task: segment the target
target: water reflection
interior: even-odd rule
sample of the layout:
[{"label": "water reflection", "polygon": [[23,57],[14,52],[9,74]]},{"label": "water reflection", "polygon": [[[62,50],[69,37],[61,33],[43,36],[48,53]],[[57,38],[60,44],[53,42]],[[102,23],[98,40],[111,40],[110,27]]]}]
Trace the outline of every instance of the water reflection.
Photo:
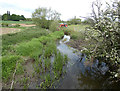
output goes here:
[{"label": "water reflection", "polygon": [[99,62],[98,60],[97,60],[90,65],[87,65],[86,67],[86,60],[85,62],[86,57],[84,54],[83,57],[81,53],[76,53],[72,52],[76,49],[68,47],[67,45],[61,42],[57,47],[61,53],[66,54],[68,56],[69,60],[67,65],[66,74],[64,77],[65,78],[60,79],[60,83],[58,85],[57,83],[57,88],[70,89],[92,89],[105,88],[105,85],[103,85],[108,77],[106,74],[106,73],[109,69],[104,62],[100,63]]}]

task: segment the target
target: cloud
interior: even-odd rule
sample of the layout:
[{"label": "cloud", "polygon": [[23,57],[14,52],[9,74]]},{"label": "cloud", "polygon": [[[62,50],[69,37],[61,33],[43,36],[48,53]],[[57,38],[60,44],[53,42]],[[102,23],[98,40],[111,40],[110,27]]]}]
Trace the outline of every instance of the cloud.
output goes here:
[{"label": "cloud", "polygon": [[[89,14],[91,11],[91,2],[95,0],[0,0],[0,8],[1,14],[2,14],[6,13],[8,10],[12,13],[11,14],[15,13],[16,14],[24,15],[26,17],[31,17],[32,14],[36,8],[41,7],[45,7],[49,8],[50,7],[54,10],[55,10],[60,13],[61,13],[61,19],[63,20],[67,20],[75,16],[77,17],[82,16],[89,16]],[[106,0],[108,1],[110,0]]]}]

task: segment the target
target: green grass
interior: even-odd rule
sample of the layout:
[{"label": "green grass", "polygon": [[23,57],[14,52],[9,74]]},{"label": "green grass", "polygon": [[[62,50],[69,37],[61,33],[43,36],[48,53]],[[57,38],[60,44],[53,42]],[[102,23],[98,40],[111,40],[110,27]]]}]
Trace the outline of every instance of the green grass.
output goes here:
[{"label": "green grass", "polygon": [[23,28],[23,31],[16,33],[12,34],[8,34],[2,35],[2,55],[6,55],[9,49],[10,50],[11,49],[10,45],[14,45],[20,43],[29,41],[33,39],[33,38],[37,38],[41,36],[49,34],[46,32],[46,29],[42,29],[41,27],[41,29],[35,28],[29,28],[24,30]]},{"label": "green grass", "polygon": [[48,70],[50,70],[51,63],[51,59],[49,58],[45,59],[44,60],[45,71]]},{"label": "green grass", "polygon": [[33,24],[33,21],[0,21],[0,23],[4,23],[13,24]]},{"label": "green grass", "polygon": [[[45,29],[44,29],[30,28],[32,29],[24,30],[23,31],[18,33],[12,34],[3,35],[3,49],[4,54],[2,58],[2,64],[3,68],[2,69],[3,73],[2,76],[4,81],[9,82],[9,80],[7,79],[11,78],[15,68],[16,66],[16,75],[20,75],[24,73],[24,69],[22,66],[24,63],[25,62],[24,57],[35,59],[35,63],[33,63],[33,67],[35,72],[33,73],[38,74],[43,73],[43,74],[48,72],[48,74],[49,74],[51,69],[53,70],[55,74],[53,75],[56,76],[52,78],[53,79],[57,78],[58,79],[63,72],[63,67],[67,61],[67,56],[62,55],[60,52],[58,52],[56,45],[56,41],[60,39],[61,39],[62,36],[64,36],[64,32],[62,31],[58,31],[48,34]],[[46,75],[44,79],[45,79],[45,82],[43,84],[43,88],[48,88],[50,87],[52,83],[51,84],[51,77],[49,76],[51,75]],[[55,55],[54,66],[52,69],[51,60],[51,56],[54,55]],[[25,88],[26,88],[28,80],[24,79],[25,81],[25,82],[21,84],[25,86]],[[17,68],[16,65],[16,61],[17,63]]]},{"label": "green grass", "polygon": [[3,57],[2,58],[2,75],[3,81],[5,81],[9,80],[12,74],[13,73],[16,66],[16,62],[19,60],[20,56],[14,55],[8,55]]},{"label": "green grass", "polygon": [[56,79],[57,79],[62,75],[63,71],[63,67],[66,63],[68,59],[66,55],[64,57],[59,51],[55,57],[53,65],[53,70],[55,78]]},{"label": "green grass", "polygon": [[11,26],[7,27],[2,27],[5,28],[17,28],[23,30],[29,29],[27,28],[29,27],[24,27],[18,26],[20,27],[16,26]]},{"label": "green grass", "polygon": [[55,44],[53,40],[53,42],[51,41],[50,43],[49,41],[45,47],[45,51],[44,55],[46,58],[52,56],[52,55],[57,53],[56,44]]},{"label": "green grass", "polygon": [[85,32],[85,28],[90,26],[88,25],[80,24],[78,25],[72,25],[68,26],[68,30],[69,29],[72,31],[70,33],[71,39],[76,40],[80,40],[78,39],[84,40],[85,36],[84,34]]},{"label": "green grass", "polygon": [[42,51],[43,47],[43,45],[37,40],[32,40],[26,43],[25,42],[21,43],[19,43],[21,44],[17,46],[16,51],[19,55],[26,56],[30,56],[32,58],[37,59],[38,58],[40,54],[42,54],[43,49]]},{"label": "green grass", "polygon": [[46,80],[40,84],[40,86],[42,89],[46,89],[50,87],[51,85],[52,79],[50,75],[51,74],[46,74],[48,75],[45,75],[44,79]]},{"label": "green grass", "polygon": [[79,24],[81,25],[71,25],[67,27],[70,29],[76,31],[84,31],[85,29],[85,27],[89,27],[89,25]]},{"label": "green grass", "polygon": [[16,68],[16,75],[19,75],[24,73],[24,67],[23,69],[24,60],[22,59],[18,61]]},{"label": "green grass", "polygon": [[5,45],[9,45],[19,43],[24,41],[28,41],[32,39],[33,38],[37,38],[43,35],[47,35],[46,29],[42,29],[41,27],[41,29],[35,28],[29,28],[24,30],[23,28],[23,31],[17,33],[11,34],[2,35],[2,41],[3,47]]}]

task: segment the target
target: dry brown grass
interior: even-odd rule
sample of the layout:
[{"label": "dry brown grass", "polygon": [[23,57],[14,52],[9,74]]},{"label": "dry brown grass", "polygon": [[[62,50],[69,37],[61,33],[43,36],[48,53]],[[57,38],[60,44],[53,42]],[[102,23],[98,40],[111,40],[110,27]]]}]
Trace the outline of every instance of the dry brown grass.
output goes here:
[{"label": "dry brown grass", "polygon": [[14,28],[2,28],[4,27],[0,28],[0,35],[13,33],[20,32],[21,30],[22,29]]},{"label": "dry brown grass", "polygon": [[[22,27],[28,27],[37,26],[35,24],[18,24]],[[11,25],[15,25],[17,24],[13,24]]]}]

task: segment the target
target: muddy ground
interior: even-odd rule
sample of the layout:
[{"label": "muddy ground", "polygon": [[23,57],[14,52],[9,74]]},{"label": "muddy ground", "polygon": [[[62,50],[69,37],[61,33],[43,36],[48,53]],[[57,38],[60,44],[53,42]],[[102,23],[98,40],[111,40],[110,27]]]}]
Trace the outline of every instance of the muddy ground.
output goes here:
[{"label": "muddy ground", "polygon": [[73,40],[71,39],[70,41],[66,43],[67,45],[74,48],[79,50],[79,52],[82,48],[82,46],[86,44],[84,40],[78,39],[80,40]]}]

